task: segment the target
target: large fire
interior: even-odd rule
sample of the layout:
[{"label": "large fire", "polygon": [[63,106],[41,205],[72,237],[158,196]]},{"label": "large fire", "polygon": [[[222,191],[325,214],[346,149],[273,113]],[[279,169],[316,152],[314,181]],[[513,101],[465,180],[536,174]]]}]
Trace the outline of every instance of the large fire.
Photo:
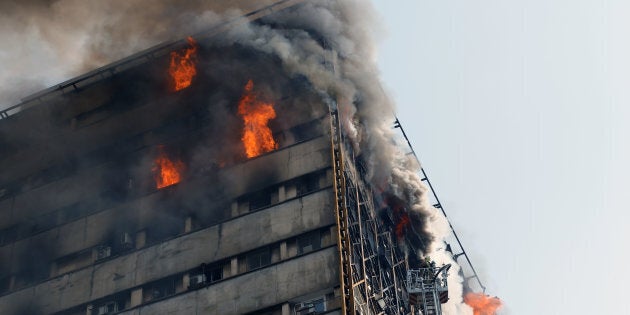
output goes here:
[{"label": "large fire", "polygon": [[502,306],[501,300],[496,297],[491,297],[487,295],[479,293],[467,293],[464,297],[464,302],[473,308],[474,315],[495,315],[497,310]]},{"label": "large fire", "polygon": [[187,40],[189,44],[189,47],[184,49],[180,52],[171,52],[171,56],[169,70],[168,72],[172,79],[173,83],[173,91],[179,91],[190,86],[193,78],[196,74],[196,59],[197,45],[195,41],[192,37],[188,37]]},{"label": "large fire", "polygon": [[180,173],[184,168],[183,162],[179,161],[171,161],[166,154],[163,149],[160,149],[160,155],[156,158],[154,166],[152,170],[153,171],[157,189],[159,189],[179,183],[181,179]]},{"label": "large fire", "polygon": [[395,233],[398,239],[403,239],[408,227],[410,226],[411,222],[409,214],[405,209],[404,201],[397,197],[393,195],[388,194],[385,198],[385,203],[389,206],[393,213],[393,218],[395,225]]},{"label": "large fire", "polygon": [[249,158],[255,157],[264,153],[277,149],[278,145],[274,139],[271,130],[268,126],[268,121],[277,117],[272,104],[257,100],[257,96],[253,90],[253,83],[250,79],[246,85],[238,106],[238,112],[242,117],[244,124],[243,133],[241,139],[245,149],[246,156]]}]

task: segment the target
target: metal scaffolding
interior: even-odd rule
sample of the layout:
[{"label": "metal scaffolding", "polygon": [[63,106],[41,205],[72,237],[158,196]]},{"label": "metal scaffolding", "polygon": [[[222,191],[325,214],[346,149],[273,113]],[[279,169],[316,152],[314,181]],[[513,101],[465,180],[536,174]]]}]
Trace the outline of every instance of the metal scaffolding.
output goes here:
[{"label": "metal scaffolding", "polygon": [[436,267],[430,264],[424,268],[412,270],[408,270],[406,283],[410,304],[415,307],[417,311],[421,311],[423,315],[438,315],[442,314],[441,308],[441,304],[445,303],[449,300],[447,278],[449,269],[452,265],[447,265],[440,267]]},{"label": "metal scaffolding", "polygon": [[331,111],[331,135],[333,146],[333,163],[337,202],[336,213],[339,224],[340,272],[343,300],[348,302],[348,306],[343,310],[345,314],[408,314],[411,310],[405,286],[406,272],[408,265],[404,251],[398,245],[390,227],[386,226],[378,216],[371,189],[364,181],[365,170],[354,154],[352,148],[343,138],[337,112]]}]

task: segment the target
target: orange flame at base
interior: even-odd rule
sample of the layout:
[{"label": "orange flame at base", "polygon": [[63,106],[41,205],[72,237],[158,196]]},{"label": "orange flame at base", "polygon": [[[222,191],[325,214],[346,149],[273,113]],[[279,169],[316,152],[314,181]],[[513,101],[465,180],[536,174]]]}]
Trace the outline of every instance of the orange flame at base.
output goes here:
[{"label": "orange flame at base", "polygon": [[491,297],[487,295],[479,293],[467,293],[464,297],[464,302],[473,308],[473,315],[495,315],[497,310],[503,305],[500,299],[496,297]]},{"label": "orange flame at base", "polygon": [[253,83],[250,79],[245,87],[244,93],[239,102],[238,112],[242,117],[244,123],[243,134],[241,139],[245,148],[246,157],[250,158],[255,157],[264,153],[277,149],[278,145],[274,139],[271,130],[267,125],[270,120],[275,118],[276,114],[272,104],[258,101],[253,90]]},{"label": "orange flame at base", "polygon": [[173,91],[179,91],[190,86],[193,78],[196,74],[195,59],[197,48],[196,43],[192,37],[188,37],[187,40],[190,46],[191,47],[185,49],[181,52],[171,52],[171,57],[169,69],[169,74],[173,81]]},{"label": "orange flame at base", "polygon": [[160,155],[156,158],[154,167],[152,169],[156,183],[157,190],[159,189],[173,185],[179,183],[181,179],[180,172],[184,169],[184,164],[180,161],[171,161],[161,149]]}]

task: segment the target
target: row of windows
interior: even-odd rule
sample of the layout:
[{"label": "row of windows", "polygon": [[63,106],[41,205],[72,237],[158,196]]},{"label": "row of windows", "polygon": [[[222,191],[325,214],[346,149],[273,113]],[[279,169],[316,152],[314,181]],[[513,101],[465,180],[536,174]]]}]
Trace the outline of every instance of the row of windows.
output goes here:
[{"label": "row of windows", "polygon": [[[332,181],[327,177],[326,170],[304,175],[280,184],[271,186],[266,188],[237,198],[238,208],[240,212],[244,207],[247,212],[256,211],[278,203],[278,200],[299,197],[308,194],[328,185]],[[280,189],[284,189],[282,198]]]},{"label": "row of windows", "polygon": [[[131,231],[115,232],[104,242],[96,246],[55,259],[47,264],[40,259],[37,268],[30,268],[28,264],[22,266],[22,271],[12,275],[0,275],[0,294],[5,294],[44,281],[49,278],[57,276],[92,265],[149,245],[158,243],[181,234],[208,227],[221,222],[216,219],[208,221],[190,217],[177,221],[169,216],[168,222],[144,221],[147,227],[135,233]],[[244,211],[228,211],[226,219],[254,211],[296,198],[328,186],[329,170],[322,170],[302,176],[238,198],[233,203],[232,208]],[[285,190],[284,198],[278,198],[280,190]],[[37,254],[37,249],[28,249],[34,252],[32,256],[46,256]],[[265,197],[266,203],[257,202]],[[261,264],[265,261],[266,257],[261,257]]]},{"label": "row of windows", "polygon": [[[110,314],[172,296],[179,293],[204,287],[221,280],[236,276],[240,274],[258,269],[326,247],[335,245],[334,232],[331,225],[279,242],[253,250],[243,254],[212,263],[203,263],[199,267],[145,284],[141,287],[123,291],[98,300],[93,301],[55,314],[64,315],[86,314],[86,309],[88,314],[99,315]],[[310,303],[318,309],[322,308],[322,303],[317,302]]]},{"label": "row of windows", "polygon": [[[117,178],[110,186],[119,188],[109,191],[105,191],[96,196],[81,196],[85,199],[40,216],[30,219],[0,230],[0,246],[14,242],[78,219],[104,210],[128,199],[129,191],[121,191],[132,184],[132,180],[126,177],[121,179],[130,183],[121,184]],[[288,133],[294,134],[291,140],[295,143],[321,136],[321,120],[318,119],[289,129]],[[76,173],[76,163],[63,163],[58,167],[54,167],[38,173],[37,180],[38,186]],[[260,197],[251,196],[251,209],[266,207],[272,202],[267,192],[261,192]],[[100,155],[112,157],[122,147],[136,147],[136,145],[124,145],[118,144],[113,148],[109,146],[105,149],[111,150]],[[127,140],[139,145],[142,138],[137,136]],[[155,191],[152,185],[150,190],[144,193]],[[142,192],[134,192],[134,195],[142,195]],[[299,188],[308,190],[310,188]]]}]

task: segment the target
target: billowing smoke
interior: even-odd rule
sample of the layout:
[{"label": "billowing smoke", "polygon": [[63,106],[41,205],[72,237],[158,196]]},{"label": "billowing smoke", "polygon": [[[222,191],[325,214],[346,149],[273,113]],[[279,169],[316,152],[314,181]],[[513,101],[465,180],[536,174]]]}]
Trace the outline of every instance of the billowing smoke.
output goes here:
[{"label": "billowing smoke", "polygon": [[[285,76],[306,78],[322,100],[339,110],[343,130],[368,171],[366,178],[384,194],[383,199],[395,200],[406,214],[398,216],[410,219],[410,224],[401,228],[409,234],[416,250],[412,255],[429,256],[438,263],[453,263],[449,279],[451,299],[444,309],[446,314],[464,314],[472,312],[461,300],[462,280],[458,275],[459,267],[443,249],[443,239],[449,231],[447,221],[429,202],[426,188],[418,175],[418,165],[395,143],[392,126],[394,105],[381,88],[375,60],[374,32],[375,14],[368,3],[358,0],[320,0],[310,1],[264,18],[259,21],[238,23],[212,40],[211,46],[228,49],[237,45],[279,60]],[[10,66],[0,74],[0,108],[6,107],[31,92],[162,42],[180,38],[203,31],[219,23],[239,17],[243,13],[230,9],[229,2],[224,7],[207,1],[145,0],[84,1],[80,0],[47,0],[0,4],[0,26],[5,31],[0,34],[0,63]],[[205,148],[188,153],[192,168],[208,162],[207,156],[215,153],[210,147],[217,143],[211,143]],[[276,1],[236,1],[243,11],[250,11]],[[236,64],[212,64],[206,71],[229,71]],[[222,102],[226,98],[215,95],[209,97]],[[233,90],[241,92],[242,86],[234,84]],[[220,163],[221,156],[216,156],[212,163]],[[217,114],[222,113],[219,105]]]}]

